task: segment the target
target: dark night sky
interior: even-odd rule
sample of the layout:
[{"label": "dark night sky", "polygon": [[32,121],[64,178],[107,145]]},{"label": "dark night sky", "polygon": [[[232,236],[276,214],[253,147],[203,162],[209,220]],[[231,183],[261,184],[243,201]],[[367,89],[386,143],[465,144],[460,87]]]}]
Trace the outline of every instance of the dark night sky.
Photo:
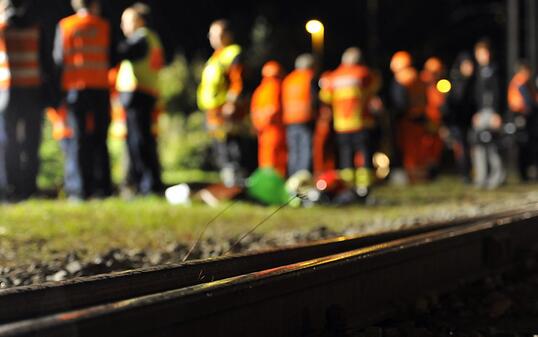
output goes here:
[{"label": "dark night sky", "polygon": [[[164,0],[145,1],[153,7],[156,28],[161,35],[170,59],[176,51],[184,52],[189,58],[196,56],[208,57],[210,50],[206,37],[209,23],[216,18],[230,18],[236,28],[238,40],[245,46],[250,45],[250,34],[255,20],[264,17],[271,28],[272,33],[268,39],[269,55],[281,61],[289,70],[296,55],[310,49],[309,37],[303,26],[309,18],[317,18],[324,22],[326,27],[326,48],[325,67],[331,68],[337,65],[341,53],[347,46],[358,45],[364,49],[369,63],[385,71],[392,53],[400,49],[410,50],[415,56],[418,67],[428,56],[437,55],[449,63],[461,49],[470,49],[476,40],[485,36],[491,37],[497,50],[500,65],[504,67],[505,29],[506,15],[505,0],[405,0],[362,0],[352,1],[336,0],[305,3],[291,1],[259,0],[254,2],[205,0],[187,1]],[[52,37],[56,20],[70,13],[69,0],[33,0],[40,6],[40,16],[45,22]],[[120,13],[133,0],[104,0],[106,16],[114,23],[116,39],[122,38],[118,26]],[[377,4],[377,14],[372,9],[372,4]]]},{"label": "dark night sky", "polygon": [[[376,29],[378,37],[376,59],[370,61],[376,63],[398,49],[411,49],[420,59],[435,53],[449,58],[462,48],[469,48],[476,39],[486,35],[495,38],[499,47],[503,47],[505,14],[504,0],[439,0],[435,1],[415,0],[408,1],[390,0],[378,0],[379,7],[376,24],[374,16],[368,15],[368,2],[377,2],[369,0],[351,1],[337,0],[306,4],[300,2],[259,0],[255,2],[202,0],[190,1],[185,5],[185,1],[163,0],[146,1],[154,8],[155,24],[162,36],[169,54],[173,54],[174,50],[182,50],[191,56],[200,50],[209,53],[206,37],[208,24],[214,19],[224,17],[231,19],[239,32],[239,38],[245,45],[253,23],[258,17],[266,17],[278,38],[285,41],[271,41],[277,45],[289,45],[298,51],[306,51],[309,47],[308,37],[304,29],[304,24],[307,19],[315,17],[323,21],[326,25],[328,64],[332,65],[345,47],[354,44],[361,46],[367,51],[373,42],[369,31]],[[46,8],[41,12],[48,22],[52,22],[69,12],[69,0],[36,1],[39,5],[46,4]],[[122,9],[133,0],[112,0],[104,2],[107,15],[116,23]],[[367,54],[374,59],[371,52]]]}]

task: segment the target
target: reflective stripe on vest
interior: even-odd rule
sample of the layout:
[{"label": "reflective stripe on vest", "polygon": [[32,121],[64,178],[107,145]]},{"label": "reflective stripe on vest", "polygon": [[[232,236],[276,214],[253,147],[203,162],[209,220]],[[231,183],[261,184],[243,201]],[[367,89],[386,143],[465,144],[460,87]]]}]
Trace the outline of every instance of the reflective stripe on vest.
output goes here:
[{"label": "reflective stripe on vest", "polygon": [[141,91],[157,97],[159,92],[158,83],[158,79],[159,71],[164,64],[164,60],[163,49],[159,37],[153,32],[146,28],[142,28],[134,34],[142,34],[147,41],[148,47],[148,51],[146,55],[143,59],[133,62],[125,59],[121,64],[118,74],[116,84],[116,89],[120,92],[128,92]]},{"label": "reflective stripe on vest", "polygon": [[63,73],[63,90],[79,89],[108,89],[109,49],[109,24],[105,21],[98,17],[90,15],[79,15],[75,14],[60,21],[60,27],[63,39],[63,58],[64,62]]},{"label": "reflective stripe on vest", "polygon": [[229,86],[228,73],[233,63],[241,53],[241,47],[237,45],[231,45],[215,52],[207,62],[204,68],[200,85],[197,92],[197,102],[200,109],[205,110],[217,109],[226,103]]},{"label": "reflective stripe on vest", "polygon": [[341,66],[332,73],[329,85],[331,93],[331,100],[333,111],[333,121],[335,131],[339,133],[347,133],[359,131],[365,128],[373,126],[373,120],[368,110],[368,103],[371,97],[374,85],[370,71],[366,67],[357,65],[358,66]]},{"label": "reflective stripe on vest", "polygon": [[41,74],[39,64],[39,30],[37,27],[21,28],[10,27],[4,24],[0,25],[0,88],[5,89],[12,87],[38,87],[41,83]]},{"label": "reflective stripe on vest", "polygon": [[286,77],[283,82],[282,87],[283,120],[285,124],[294,124],[307,123],[311,121],[313,117],[312,110],[312,82],[314,74],[313,70],[295,70]]}]

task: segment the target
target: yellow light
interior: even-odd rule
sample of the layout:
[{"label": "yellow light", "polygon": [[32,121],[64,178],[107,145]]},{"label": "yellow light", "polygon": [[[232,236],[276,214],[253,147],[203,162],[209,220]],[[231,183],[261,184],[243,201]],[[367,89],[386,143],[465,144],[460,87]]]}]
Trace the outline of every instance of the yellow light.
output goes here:
[{"label": "yellow light", "polygon": [[443,80],[438,81],[436,86],[438,91],[445,94],[450,92],[452,88],[452,86],[451,82],[445,79],[441,79]]},{"label": "yellow light", "polygon": [[307,32],[314,35],[314,34],[318,34],[322,32],[324,29],[324,27],[322,23],[318,20],[311,20],[306,23],[306,28]]}]

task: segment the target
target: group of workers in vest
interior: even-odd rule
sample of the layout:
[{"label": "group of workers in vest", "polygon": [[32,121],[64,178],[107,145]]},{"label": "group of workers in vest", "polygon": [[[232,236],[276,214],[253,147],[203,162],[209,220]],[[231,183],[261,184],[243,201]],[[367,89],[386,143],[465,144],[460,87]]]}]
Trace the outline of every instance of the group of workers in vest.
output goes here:
[{"label": "group of workers in vest", "polygon": [[[465,51],[459,56],[451,70],[447,71],[439,57],[428,58],[420,72],[415,68],[412,56],[406,51],[395,52],[390,63],[393,79],[386,104],[377,96],[381,83],[380,76],[363,62],[360,48],[352,47],[343,52],[340,67],[319,75],[315,58],[308,53],[297,57],[294,70],[286,75],[283,68],[277,61],[271,60],[264,65],[261,72],[262,80],[250,99],[250,109],[244,105],[241,88],[241,48],[233,42],[233,35],[227,21],[220,20],[213,23],[210,30],[210,41],[216,51],[206,65],[198,94],[199,107],[207,112],[208,120],[215,144],[215,155],[220,158],[223,181],[232,185],[241,179],[240,162],[240,145],[235,138],[246,116],[245,110],[250,112],[250,119],[258,137],[258,163],[260,168],[271,168],[284,178],[315,181],[320,178],[335,181],[334,176],[359,198],[366,196],[376,180],[374,165],[374,151],[379,150],[380,124],[388,119],[388,133],[383,136],[393,141],[386,150],[390,153],[390,177],[397,183],[421,182],[433,178],[438,173],[445,147],[452,149],[464,182],[471,183],[473,176],[476,186],[483,188],[496,188],[505,181],[506,176],[502,153],[502,135],[511,132],[504,127],[509,124],[521,131],[518,137],[521,179],[528,179],[528,168],[538,165],[538,128],[535,115],[536,99],[529,66],[522,64],[511,82],[507,99],[511,116],[515,116],[515,123],[503,123],[500,108],[500,86],[496,67],[492,60],[489,41],[481,40],[475,46],[473,57]],[[319,185],[326,189],[326,180]]]},{"label": "group of workers in vest", "polygon": [[[390,87],[389,114],[384,114],[385,105],[378,96],[381,85],[381,76],[365,65],[359,47],[346,49],[337,68],[320,74],[317,59],[309,53],[297,56],[294,71],[287,74],[277,61],[269,61],[261,68],[262,81],[250,97],[245,97],[242,49],[235,41],[228,20],[217,20],[211,24],[208,37],[214,52],[204,67],[197,93],[198,107],[205,112],[208,134],[212,140],[214,160],[226,186],[244,185],[248,172],[243,166],[244,158],[252,155],[244,150],[244,135],[254,129],[258,138],[258,167],[272,169],[283,178],[314,181],[320,177],[336,179],[357,197],[365,198],[376,179],[373,156],[379,145],[380,120],[388,120],[391,176],[395,181],[424,181],[434,175],[439,166],[445,144],[452,148],[465,179],[470,179],[471,159],[478,186],[494,188],[506,178],[497,140],[502,124],[499,111],[499,84],[487,41],[476,44],[474,58],[464,53],[459,57],[449,74],[452,91],[439,89],[439,82],[447,74],[439,58],[429,58],[420,72],[414,67],[411,55],[405,51],[396,52],[389,64],[394,77]],[[161,192],[163,187],[155,134],[152,128],[157,109],[159,71],[164,65],[163,49],[156,33],[149,29],[150,11],[149,6],[139,3],[126,8],[121,18],[121,29],[125,37],[118,47],[111,46],[109,23],[101,16],[100,0],[72,0],[74,14],[61,20],[57,26],[52,56],[56,68],[49,75],[42,65],[42,41],[39,28],[26,14],[29,2],[22,0],[0,0],[0,198],[26,199],[35,193],[43,107],[48,105],[47,115],[53,126],[53,137],[60,141],[65,157],[64,191],[71,198],[105,197],[112,194],[107,136],[111,120],[111,100],[125,112],[129,161],[126,183],[142,194]],[[508,104],[515,116],[513,124],[517,130],[524,130],[519,138],[520,152],[520,167],[522,178],[527,179],[528,167],[538,165],[538,136],[535,113],[536,99],[529,66],[521,64],[509,87]],[[42,86],[52,88],[49,102],[43,103]],[[112,48],[117,48],[118,64],[112,64],[110,54]],[[474,136],[474,148],[469,147],[471,130]]]},{"label": "group of workers in vest", "polygon": [[[155,137],[151,128],[151,120],[156,108],[158,72],[164,64],[164,54],[159,38],[147,25],[150,14],[149,6],[140,3],[134,4],[123,12],[121,26],[125,39],[117,48],[118,64],[111,64],[111,52],[110,25],[102,16],[99,0],[72,0],[71,5],[76,13],[61,20],[57,26],[52,55],[54,70],[47,74],[42,62],[43,40],[38,26],[28,14],[30,2],[22,0],[1,0],[0,5],[0,77],[0,101],[0,196],[19,200],[27,198],[36,192],[36,179],[38,167],[38,150],[42,124],[42,112],[47,105],[47,115],[52,124],[53,137],[60,142],[65,155],[64,184],[66,195],[74,200],[110,196],[113,191],[110,173],[110,163],[107,141],[109,126],[111,122],[111,92],[118,99],[126,115],[128,152],[129,156],[128,183],[142,194],[162,191],[162,185]],[[49,89],[43,99],[43,87]]]}]

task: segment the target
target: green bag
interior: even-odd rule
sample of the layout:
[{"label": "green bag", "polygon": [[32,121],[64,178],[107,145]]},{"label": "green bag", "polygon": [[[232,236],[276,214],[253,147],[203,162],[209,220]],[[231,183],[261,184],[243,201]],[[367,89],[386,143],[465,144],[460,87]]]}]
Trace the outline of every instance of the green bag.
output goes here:
[{"label": "green bag", "polygon": [[272,168],[257,169],[248,179],[247,184],[247,194],[252,198],[262,203],[269,205],[282,205],[288,202],[291,197],[285,187],[285,180]]}]

